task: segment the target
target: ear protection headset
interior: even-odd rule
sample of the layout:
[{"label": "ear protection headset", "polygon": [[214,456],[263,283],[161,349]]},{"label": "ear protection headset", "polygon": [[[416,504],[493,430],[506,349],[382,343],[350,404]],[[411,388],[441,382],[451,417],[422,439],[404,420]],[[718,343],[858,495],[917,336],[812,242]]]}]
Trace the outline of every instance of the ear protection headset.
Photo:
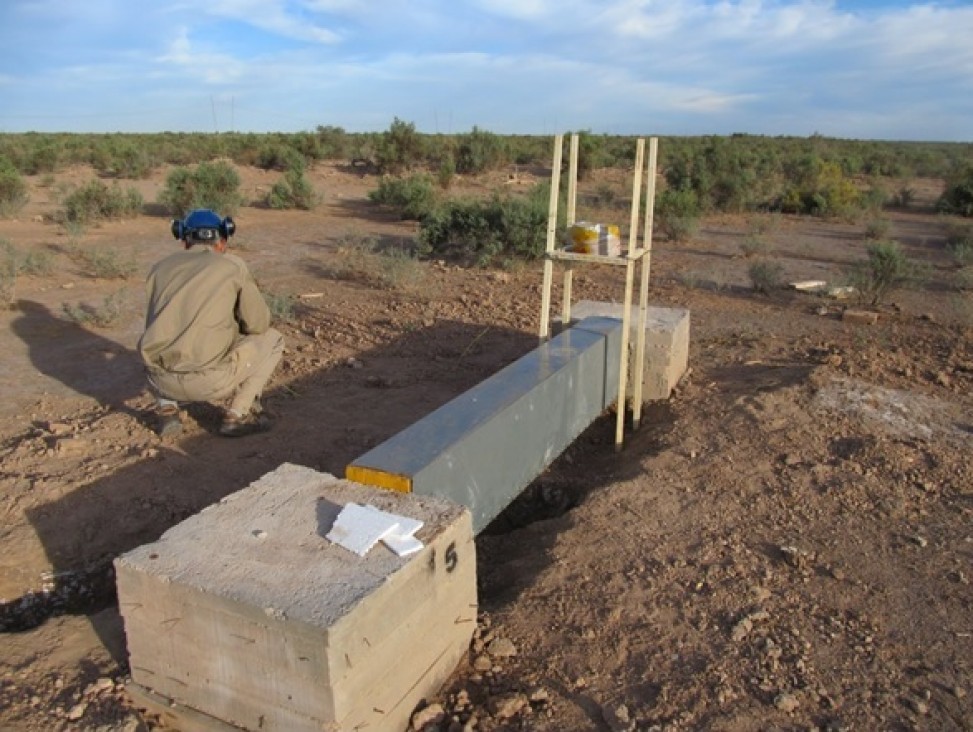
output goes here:
[{"label": "ear protection headset", "polygon": [[216,213],[209,209],[195,209],[188,214],[184,220],[172,220],[171,225],[171,232],[176,239],[191,241],[197,243],[214,244],[218,239],[227,239],[235,233],[236,226],[232,218],[228,216],[221,219]]}]

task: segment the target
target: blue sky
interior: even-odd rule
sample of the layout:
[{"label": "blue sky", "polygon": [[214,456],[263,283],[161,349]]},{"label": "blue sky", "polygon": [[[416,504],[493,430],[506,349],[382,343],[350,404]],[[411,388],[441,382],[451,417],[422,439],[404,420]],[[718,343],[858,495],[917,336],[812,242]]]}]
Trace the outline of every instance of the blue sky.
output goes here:
[{"label": "blue sky", "polygon": [[209,0],[0,0],[0,132],[299,131],[330,124],[354,132],[386,130],[396,116],[425,132],[464,133],[475,127],[502,134],[544,134],[587,129],[595,133],[685,135],[742,133],[875,139],[973,141],[973,1],[918,2],[886,0]]}]

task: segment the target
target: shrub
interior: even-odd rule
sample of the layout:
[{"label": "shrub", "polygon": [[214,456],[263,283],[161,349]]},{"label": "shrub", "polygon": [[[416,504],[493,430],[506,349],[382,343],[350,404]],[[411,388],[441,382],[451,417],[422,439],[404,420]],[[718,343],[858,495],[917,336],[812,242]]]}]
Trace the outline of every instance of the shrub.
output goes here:
[{"label": "shrub", "polygon": [[746,237],[740,246],[743,255],[747,258],[752,258],[766,253],[769,249],[769,245],[765,239],[758,235],[751,235]]},{"label": "shrub", "polygon": [[0,158],[0,215],[12,215],[21,209],[29,199],[27,185],[18,171],[6,158]]},{"label": "shrub", "polygon": [[134,188],[123,189],[116,184],[110,187],[97,180],[93,180],[69,193],[64,201],[63,220],[85,224],[106,219],[116,219],[137,216],[143,205],[143,199],[140,193]]},{"label": "shrub", "polygon": [[953,272],[952,281],[952,286],[961,291],[968,291],[973,290],[973,266],[965,266]]},{"label": "shrub", "polygon": [[879,304],[893,291],[898,288],[916,272],[915,268],[895,241],[881,241],[871,244],[867,249],[868,256],[867,261],[854,268],[849,279],[851,284],[857,289],[862,300],[873,306]]},{"label": "shrub", "polygon": [[0,238],[0,307],[9,308],[13,305],[15,297],[15,288],[18,271],[16,250],[8,240]]},{"label": "shrub", "polygon": [[752,236],[761,236],[776,230],[780,228],[780,215],[775,213],[766,213],[764,214],[756,214],[749,217],[747,221],[747,232]]},{"label": "shrub", "polygon": [[973,224],[957,223],[952,223],[947,226],[946,235],[946,247],[958,265],[965,266],[973,264]]},{"label": "shrub", "polygon": [[505,154],[503,140],[495,134],[474,127],[470,134],[461,136],[456,156],[456,171],[465,174],[475,174],[495,169],[501,166],[505,160]]},{"label": "shrub", "polygon": [[936,206],[939,212],[969,217],[973,216],[973,166],[969,166],[949,179],[945,190],[938,200]]},{"label": "shrub", "polygon": [[776,207],[787,213],[802,213],[819,216],[848,216],[863,206],[863,198],[851,179],[846,178],[840,166],[835,163],[825,163],[815,157],[803,162],[801,169],[794,174],[794,181],[786,188],[776,203]]},{"label": "shrub", "polygon": [[783,266],[778,262],[762,259],[752,263],[748,269],[748,274],[753,290],[762,294],[769,294],[771,291],[780,287],[783,270]]},{"label": "shrub", "polygon": [[42,276],[50,274],[53,269],[53,266],[50,254],[46,251],[42,250],[31,250],[19,257],[17,263],[17,272],[34,276]]},{"label": "shrub", "polygon": [[105,297],[100,305],[94,306],[87,303],[80,303],[76,305],[66,302],[62,304],[62,311],[68,319],[80,325],[88,325],[98,327],[107,327],[118,321],[125,311],[124,293],[121,291]]},{"label": "shrub", "polygon": [[337,278],[362,282],[385,289],[400,290],[414,289],[422,280],[423,272],[416,257],[408,251],[399,247],[389,247],[382,250],[374,238],[347,236],[339,245],[337,260],[340,264],[333,273]]},{"label": "shrub", "polygon": [[52,173],[57,170],[62,153],[61,144],[53,139],[41,138],[31,151],[25,165],[27,174]]},{"label": "shrub", "polygon": [[913,188],[906,186],[901,186],[892,197],[892,205],[904,209],[909,207],[915,201],[916,193]]},{"label": "shrub", "polygon": [[436,197],[433,185],[429,177],[424,174],[418,174],[403,178],[383,177],[377,189],[368,193],[370,201],[395,208],[404,220],[421,220],[433,210],[436,202]]},{"label": "shrub", "polygon": [[297,301],[294,295],[287,293],[278,293],[264,292],[263,296],[274,321],[289,322],[294,321]]},{"label": "shrub", "polygon": [[270,170],[288,171],[292,170],[303,171],[306,167],[306,161],[304,156],[292,147],[280,144],[268,144],[261,149],[256,163],[257,167]]},{"label": "shrub", "polygon": [[421,253],[437,256],[450,256],[484,265],[503,255],[511,255],[531,259],[541,256],[545,250],[547,222],[547,185],[539,185],[526,197],[495,196],[491,201],[463,200],[449,201],[422,219],[418,238]]},{"label": "shrub", "polygon": [[888,219],[878,218],[870,221],[866,224],[865,231],[865,238],[871,240],[882,240],[887,238],[891,230],[891,223]]},{"label": "shrub", "polygon": [[696,193],[689,189],[667,189],[662,191],[656,202],[655,225],[662,234],[672,241],[679,242],[686,241],[692,237],[698,226],[700,212]]},{"label": "shrub", "polygon": [[274,184],[267,197],[268,206],[275,209],[291,209],[296,208],[306,210],[311,210],[317,205],[319,198],[312,186],[301,171],[293,169],[284,174],[283,179]]},{"label": "shrub", "polygon": [[453,157],[451,154],[443,157],[439,165],[437,172],[437,182],[442,190],[448,190],[452,184],[456,171],[456,165]]},{"label": "shrub", "polygon": [[135,273],[137,269],[137,264],[133,256],[123,257],[117,250],[109,248],[95,248],[78,250],[75,256],[82,264],[85,274],[92,277],[102,279],[126,279]]},{"label": "shrub", "polygon": [[414,124],[405,122],[395,118],[388,131],[382,134],[376,148],[374,161],[380,173],[398,173],[422,161],[424,156],[424,143],[423,139],[416,130]]},{"label": "shrub", "polygon": [[218,161],[214,163],[200,163],[194,170],[184,167],[177,168],[170,172],[159,200],[174,217],[181,218],[194,208],[208,208],[226,215],[233,215],[242,202],[242,197],[239,191],[240,179],[235,169],[226,161]]},{"label": "shrub", "polygon": [[484,256],[492,257],[502,252],[502,245],[499,239],[499,233],[489,219],[486,203],[474,200],[451,200],[434,210],[422,220],[418,237],[420,252],[428,255],[479,259]]},{"label": "shrub", "polygon": [[421,282],[423,278],[423,272],[415,255],[409,251],[401,248],[389,248],[376,255],[376,268],[374,276],[374,281],[383,288],[393,290],[414,290]]},{"label": "shrub", "polygon": [[889,201],[889,197],[887,193],[883,188],[876,186],[871,186],[863,194],[859,193],[861,207],[866,211],[877,213],[881,211]]},{"label": "shrub", "polygon": [[155,162],[143,146],[130,143],[123,143],[115,150],[109,166],[104,172],[121,178],[134,179],[142,179],[148,177],[155,166]]}]

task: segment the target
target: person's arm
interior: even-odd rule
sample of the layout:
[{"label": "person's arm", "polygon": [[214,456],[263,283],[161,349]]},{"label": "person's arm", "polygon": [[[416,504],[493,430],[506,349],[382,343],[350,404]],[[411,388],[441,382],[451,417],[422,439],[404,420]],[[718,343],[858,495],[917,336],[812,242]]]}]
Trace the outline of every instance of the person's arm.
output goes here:
[{"label": "person's arm", "polygon": [[243,275],[240,287],[235,315],[240,327],[240,333],[247,335],[264,333],[270,326],[271,314],[264,298],[242,260],[238,260],[241,266]]}]

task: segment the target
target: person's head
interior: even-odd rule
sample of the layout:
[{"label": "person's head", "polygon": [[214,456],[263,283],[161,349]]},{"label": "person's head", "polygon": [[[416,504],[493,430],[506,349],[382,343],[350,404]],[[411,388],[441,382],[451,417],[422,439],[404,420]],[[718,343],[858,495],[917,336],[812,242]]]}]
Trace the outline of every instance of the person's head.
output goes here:
[{"label": "person's head", "polygon": [[223,218],[210,209],[196,209],[189,212],[183,220],[172,220],[171,225],[171,231],[174,237],[183,241],[187,249],[195,245],[200,244],[211,246],[220,251],[226,248],[228,238],[234,234],[236,227],[232,218],[228,216]]}]

